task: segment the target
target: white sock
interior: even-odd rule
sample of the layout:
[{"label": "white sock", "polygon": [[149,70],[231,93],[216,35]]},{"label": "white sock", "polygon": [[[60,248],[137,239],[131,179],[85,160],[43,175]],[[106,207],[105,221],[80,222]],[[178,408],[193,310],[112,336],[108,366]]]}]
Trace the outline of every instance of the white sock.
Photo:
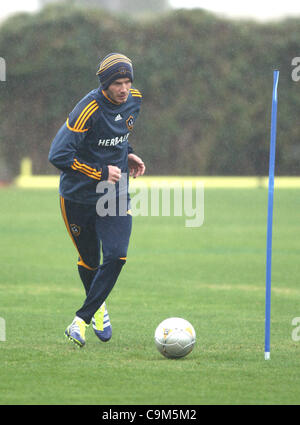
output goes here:
[{"label": "white sock", "polygon": [[84,320],[77,316],[75,316],[74,321],[78,320],[79,321],[84,322]]}]

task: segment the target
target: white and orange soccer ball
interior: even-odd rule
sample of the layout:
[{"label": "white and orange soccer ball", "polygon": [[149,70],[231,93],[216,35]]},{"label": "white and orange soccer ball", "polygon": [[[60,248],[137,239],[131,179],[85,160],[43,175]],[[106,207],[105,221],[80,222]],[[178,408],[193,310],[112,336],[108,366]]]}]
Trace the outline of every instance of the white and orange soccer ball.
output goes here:
[{"label": "white and orange soccer ball", "polygon": [[155,335],[154,337],[156,346],[159,352],[164,356],[168,358],[177,358],[184,357],[192,351],[196,341],[196,334],[194,329],[192,325],[186,320],[181,318],[174,317],[163,320],[158,326],[155,331]]}]

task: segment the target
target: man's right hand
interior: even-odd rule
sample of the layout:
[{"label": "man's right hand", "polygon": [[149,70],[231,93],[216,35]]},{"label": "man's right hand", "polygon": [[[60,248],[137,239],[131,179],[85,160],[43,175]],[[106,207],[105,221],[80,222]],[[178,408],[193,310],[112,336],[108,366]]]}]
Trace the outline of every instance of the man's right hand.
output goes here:
[{"label": "man's right hand", "polygon": [[114,184],[120,180],[121,178],[121,170],[119,167],[111,165],[108,165],[108,176],[107,181]]}]

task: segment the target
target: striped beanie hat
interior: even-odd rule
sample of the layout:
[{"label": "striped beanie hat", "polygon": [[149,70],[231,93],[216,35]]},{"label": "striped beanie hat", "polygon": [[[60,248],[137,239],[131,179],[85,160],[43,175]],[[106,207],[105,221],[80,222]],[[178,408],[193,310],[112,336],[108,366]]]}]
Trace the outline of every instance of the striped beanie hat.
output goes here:
[{"label": "striped beanie hat", "polygon": [[101,85],[105,91],[114,80],[121,78],[128,78],[133,82],[133,69],[131,60],[124,55],[119,53],[110,53],[100,62],[98,70],[96,74],[99,78]]}]

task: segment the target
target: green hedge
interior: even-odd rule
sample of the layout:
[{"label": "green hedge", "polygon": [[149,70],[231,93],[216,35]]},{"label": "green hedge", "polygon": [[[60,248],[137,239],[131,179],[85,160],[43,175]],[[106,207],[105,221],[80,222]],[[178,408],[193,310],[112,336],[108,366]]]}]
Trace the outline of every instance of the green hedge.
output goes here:
[{"label": "green hedge", "polygon": [[1,84],[0,110],[1,116],[0,150],[2,160],[7,166],[12,177],[18,173],[21,158],[28,156],[32,157],[34,173],[55,173],[54,169],[47,159],[50,144],[58,129],[79,99],[99,84],[95,73],[100,58],[112,51],[122,52],[133,60],[135,76],[134,84],[143,94],[143,107],[130,142],[146,162],[148,174],[201,175],[267,175],[268,163],[273,68],[280,69],[278,117],[278,133],[276,173],[283,175],[300,175],[300,152],[298,119],[300,102],[300,84],[291,80],[292,58],[299,55],[299,42],[297,36],[300,20],[288,20],[272,24],[233,21],[219,18],[202,10],[174,11],[151,20],[139,21],[120,18],[99,10],[61,7],[52,5],[35,14],[19,14],[5,21],[0,28],[0,56],[5,57],[7,68],[7,81]]}]

